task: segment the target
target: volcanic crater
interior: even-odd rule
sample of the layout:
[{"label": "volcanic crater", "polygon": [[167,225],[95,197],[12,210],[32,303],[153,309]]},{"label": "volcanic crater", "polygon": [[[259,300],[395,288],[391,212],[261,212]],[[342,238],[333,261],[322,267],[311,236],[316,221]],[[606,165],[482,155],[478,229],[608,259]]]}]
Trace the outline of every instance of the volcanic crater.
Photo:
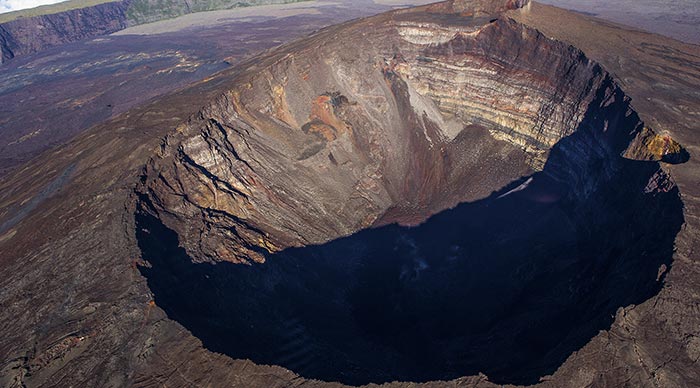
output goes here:
[{"label": "volcanic crater", "polygon": [[527,7],[527,2],[504,2],[501,9],[456,1],[388,14],[325,29],[306,39],[282,46],[242,68],[219,97],[163,140],[158,154],[145,166],[136,195],[136,235],[144,263],[141,269],[159,307],[199,338],[207,349],[239,359],[282,366],[308,378],[350,384],[442,380],[483,373],[494,383],[531,384],[554,372],[570,355],[611,324],[619,308],[644,302],[660,290],[673,253],[674,240],[683,223],[683,206],[677,188],[658,162],[683,162],[689,157],[679,144],[645,126],[612,76],[578,50],[499,14],[505,10]]}]

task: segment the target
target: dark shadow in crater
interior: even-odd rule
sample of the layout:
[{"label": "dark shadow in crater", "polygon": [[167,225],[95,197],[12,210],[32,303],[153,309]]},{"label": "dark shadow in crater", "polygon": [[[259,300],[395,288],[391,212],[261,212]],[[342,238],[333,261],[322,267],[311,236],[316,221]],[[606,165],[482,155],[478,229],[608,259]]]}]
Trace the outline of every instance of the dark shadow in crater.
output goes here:
[{"label": "dark shadow in crater", "polygon": [[689,161],[691,157],[689,152],[685,149],[681,149],[678,153],[674,154],[670,154],[662,156],[662,161],[666,163],[673,164],[681,164],[685,163]]},{"label": "dark shadow in crater", "polygon": [[[385,226],[366,230],[316,246],[289,249],[267,257],[265,265],[194,264],[179,244],[178,235],[160,222],[145,197],[136,215],[138,245],[150,266],[141,268],[157,303],[174,320],[188,328],[209,350],[261,364],[281,365],[307,378],[357,385],[373,382],[445,380],[483,372],[495,383],[531,384],[554,372],[572,353],[580,349],[601,330],[609,328],[618,308],[644,302],[661,290],[664,265],[671,265],[675,237],[683,223],[683,206],[677,189],[656,178],[659,163],[627,160],[617,156],[626,146],[626,134],[639,127],[639,116],[627,113],[628,102],[617,88],[614,100],[601,89],[593,110],[589,111],[577,131],[554,146],[542,172],[512,183],[484,200],[463,204],[433,216],[418,227]],[[609,124],[619,131],[595,131]]]},{"label": "dark shadow in crater", "polygon": [[[263,265],[193,264],[178,243],[177,235],[144,209],[136,213],[138,243],[151,268],[141,268],[159,306],[199,338],[208,349],[261,364],[281,365],[308,378],[355,384],[446,379],[483,372],[496,383],[531,384],[553,371],[601,330],[608,329],[618,308],[646,301],[661,289],[661,264],[670,265],[674,239],[683,222],[682,205],[676,188],[652,194],[646,190],[650,178],[659,168],[657,163],[629,161],[619,158],[613,179],[597,188],[586,201],[573,201],[565,186],[554,182],[545,171],[521,180],[483,200],[462,205],[434,216],[422,225],[412,228],[393,225],[367,230],[317,246],[289,249],[269,257]],[[590,164],[588,174],[602,174],[602,165]]]}]

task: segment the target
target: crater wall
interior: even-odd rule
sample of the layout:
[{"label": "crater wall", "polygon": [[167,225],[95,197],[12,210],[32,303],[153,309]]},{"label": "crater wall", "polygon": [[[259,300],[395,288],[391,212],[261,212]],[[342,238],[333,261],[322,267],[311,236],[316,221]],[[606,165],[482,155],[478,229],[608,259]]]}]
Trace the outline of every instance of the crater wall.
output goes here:
[{"label": "crater wall", "polygon": [[[161,152],[144,170],[142,190],[150,208],[178,233],[187,252],[198,261],[263,261],[263,254],[294,246],[317,244],[370,227],[389,223],[418,224],[435,213],[462,202],[482,199],[521,177],[544,169],[554,179],[572,187],[568,194],[583,199],[614,175],[621,154],[634,154],[636,158],[654,159],[644,139],[654,133],[643,125],[621,89],[604,70],[578,50],[509,19],[436,13],[418,20],[406,11],[391,14],[391,20],[372,18],[365,23],[331,27],[303,42],[291,43],[242,72],[232,81],[230,89],[164,140]],[[555,158],[548,158],[555,143],[560,150]]]}]

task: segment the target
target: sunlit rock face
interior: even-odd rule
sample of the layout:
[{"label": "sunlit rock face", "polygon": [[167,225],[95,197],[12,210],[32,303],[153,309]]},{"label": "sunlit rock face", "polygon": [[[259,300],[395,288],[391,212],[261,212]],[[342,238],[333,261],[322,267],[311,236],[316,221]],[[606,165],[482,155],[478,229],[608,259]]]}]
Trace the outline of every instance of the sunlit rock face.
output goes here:
[{"label": "sunlit rock face", "polygon": [[[542,169],[554,144],[578,131],[577,140],[563,143],[561,155],[549,161],[548,173],[572,186],[572,195],[584,197],[613,174],[616,158],[630,148],[644,148],[637,136],[644,128],[623,92],[607,73],[578,50],[505,18],[467,17],[452,13],[404,11],[354,24],[331,28],[305,41],[291,44],[240,74],[226,92],[165,140],[161,157],[154,160],[145,173],[144,191],[166,222],[181,233],[183,243],[196,260],[262,261],[261,252],[326,241],[370,226],[397,221],[412,225],[429,215],[462,202],[483,198],[518,178]],[[587,166],[598,163],[602,168],[591,175]]]},{"label": "sunlit rock face", "polygon": [[164,139],[158,155],[145,166],[137,197],[137,240],[149,267],[143,270],[160,307],[194,333],[210,350],[260,363],[280,365],[311,378],[355,384],[400,380],[431,381],[485,373],[497,383],[531,384],[555,370],[570,355],[611,322],[617,308],[642,302],[658,291],[673,250],[673,239],[683,221],[678,189],[656,161],[683,161],[683,149],[675,141],[646,127],[610,74],[579,51],[497,13],[526,6],[526,2],[474,2],[472,7],[456,1],[388,14],[326,29],[307,39],[289,44],[245,65],[224,93]]}]

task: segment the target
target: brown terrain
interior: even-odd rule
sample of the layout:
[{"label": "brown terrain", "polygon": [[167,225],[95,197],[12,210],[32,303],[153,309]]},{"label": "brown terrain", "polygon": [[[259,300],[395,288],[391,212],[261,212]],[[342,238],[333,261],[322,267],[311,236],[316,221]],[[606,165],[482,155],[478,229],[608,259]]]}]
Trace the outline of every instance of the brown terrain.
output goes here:
[{"label": "brown terrain", "polygon": [[250,58],[243,49],[234,68],[211,59],[207,78],[154,99],[155,94],[96,121],[73,126],[64,143],[7,172],[0,180],[0,382],[6,386],[180,386],[309,387],[371,384],[400,387],[591,386],[700,387],[700,251],[700,172],[697,134],[700,111],[700,47],[527,0],[454,0],[337,24]]},{"label": "brown terrain", "polygon": [[[190,15],[204,18],[196,28],[181,28],[178,23],[185,18],[144,25],[122,31],[123,35],[84,40],[45,49],[34,55],[16,58],[0,66],[0,177],[51,147],[63,144],[84,130],[159,96],[206,78],[219,71],[262,51],[308,34],[322,27],[355,18],[387,11],[390,7],[367,0],[350,3],[303,3],[272,8],[250,7],[245,9],[202,13]],[[295,13],[274,17],[288,7]],[[152,35],[141,35],[143,28],[151,29]]]},{"label": "brown terrain", "polygon": [[563,8],[572,10],[640,29],[671,37],[689,43],[700,44],[700,2],[693,0],[619,0],[615,1],[601,0],[542,0],[541,3],[553,5]]}]

